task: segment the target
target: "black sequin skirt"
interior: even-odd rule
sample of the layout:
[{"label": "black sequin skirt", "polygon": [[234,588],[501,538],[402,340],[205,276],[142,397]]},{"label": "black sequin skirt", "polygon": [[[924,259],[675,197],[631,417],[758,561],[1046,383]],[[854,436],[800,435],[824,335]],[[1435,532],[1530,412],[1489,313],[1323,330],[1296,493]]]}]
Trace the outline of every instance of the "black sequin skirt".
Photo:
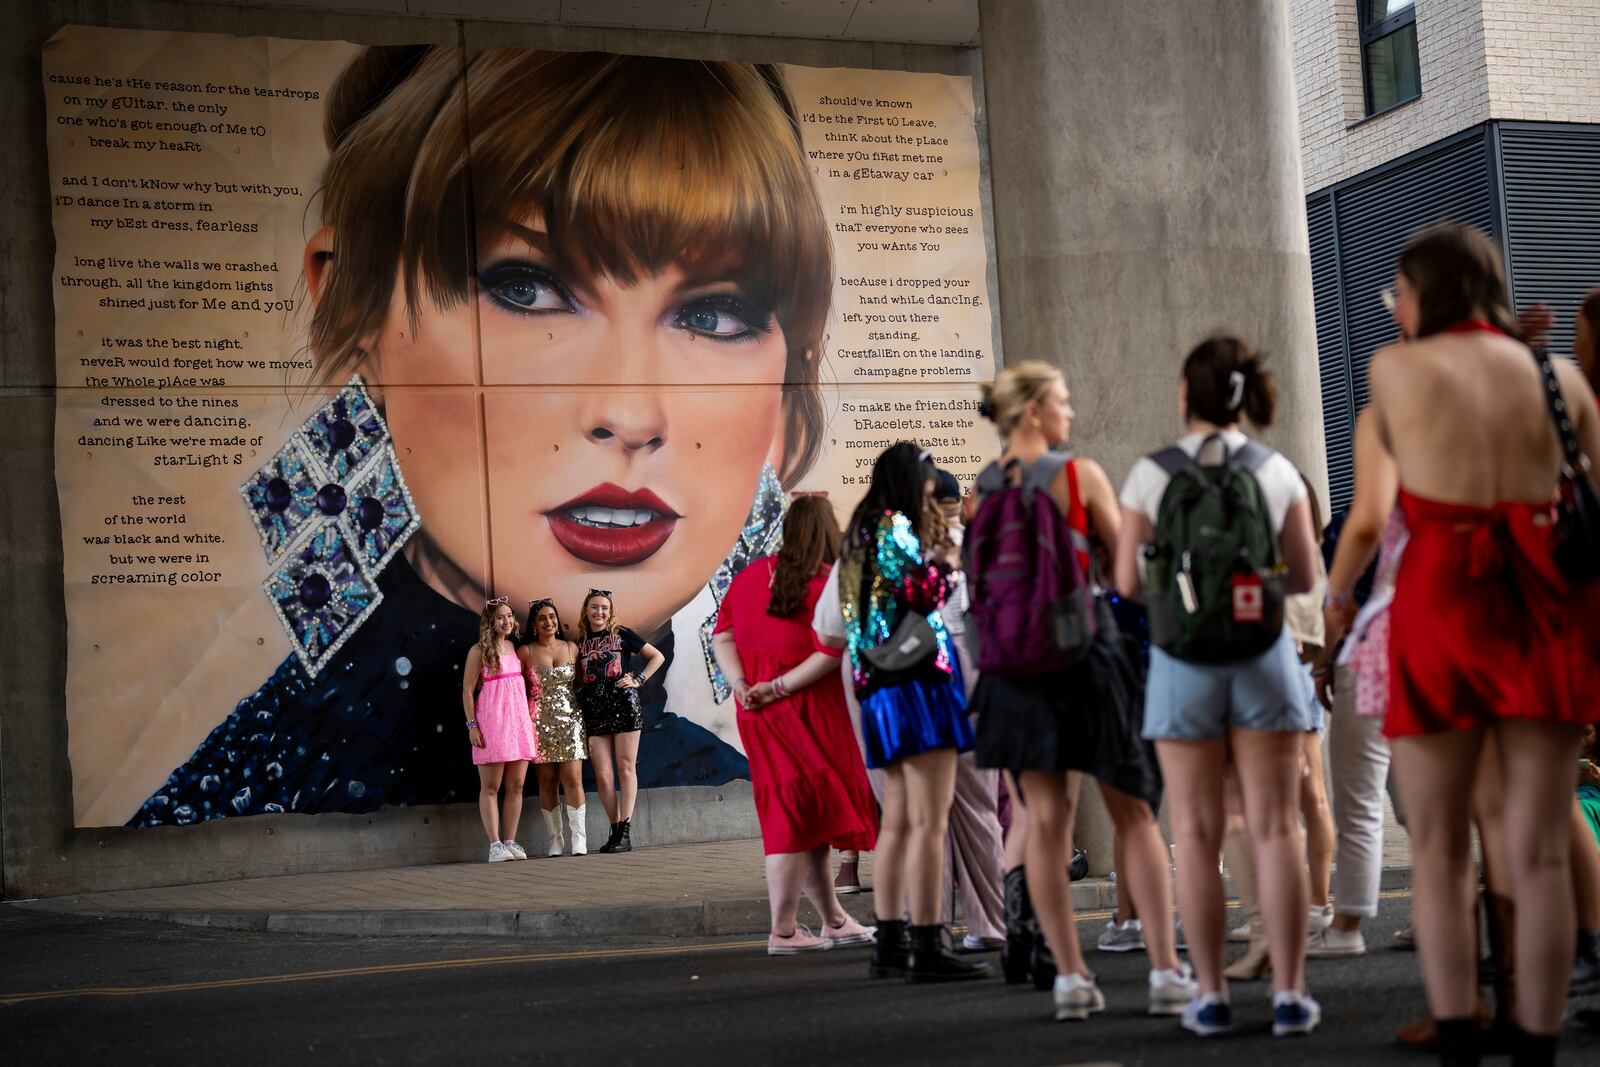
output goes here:
[{"label": "black sequin skirt", "polygon": [[587,737],[604,736],[643,730],[643,718],[638,689],[622,688],[608,682],[580,687],[577,694],[577,702],[582,715]]}]

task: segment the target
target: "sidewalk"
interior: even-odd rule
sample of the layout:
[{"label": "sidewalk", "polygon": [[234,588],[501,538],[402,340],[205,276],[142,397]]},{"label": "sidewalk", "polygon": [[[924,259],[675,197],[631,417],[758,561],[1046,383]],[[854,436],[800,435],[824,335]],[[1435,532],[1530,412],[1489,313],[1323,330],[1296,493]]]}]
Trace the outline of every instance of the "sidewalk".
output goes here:
[{"label": "sidewalk", "polygon": [[[16,906],[84,917],[134,918],[230,929],[337,935],[467,935],[514,937],[554,941],[758,935],[767,933],[769,917],[759,839],[644,848],[629,854],[531,859],[497,864],[466,863],[284,876],[79,895],[18,902]],[[1074,905],[1081,913],[1113,908],[1116,884],[1108,879],[1088,879],[1073,884]],[[1402,845],[1385,849],[1384,889],[1410,886],[1409,855]],[[871,856],[863,856],[862,879],[869,891],[840,899],[852,913],[863,919],[871,917]],[[804,903],[800,920],[816,926],[816,917]]]}]

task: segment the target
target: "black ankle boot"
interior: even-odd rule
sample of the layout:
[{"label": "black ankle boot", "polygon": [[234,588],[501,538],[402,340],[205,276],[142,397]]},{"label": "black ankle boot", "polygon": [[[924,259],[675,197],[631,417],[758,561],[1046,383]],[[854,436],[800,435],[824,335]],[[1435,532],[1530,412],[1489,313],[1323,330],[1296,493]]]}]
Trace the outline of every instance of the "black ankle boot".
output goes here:
[{"label": "black ankle boot", "polygon": [[1034,920],[1032,950],[1029,960],[1029,967],[1034,989],[1038,991],[1047,991],[1052,990],[1057,973],[1057,967],[1051,950],[1038,924]]},{"label": "black ankle boot", "polygon": [[1484,1034],[1477,1019],[1469,1017],[1460,1019],[1442,1019],[1435,1022],[1438,1050],[1442,1067],[1478,1067],[1481,1061]]},{"label": "black ankle boot", "polygon": [[1569,985],[1569,996],[1580,996],[1600,991],[1600,931],[1580,929],[1577,933],[1577,943],[1574,963]]},{"label": "black ankle boot", "polygon": [[942,924],[909,927],[911,945],[906,970],[908,981],[915,983],[983,978],[992,972],[988,962],[971,961],[956,955],[944,946]]},{"label": "black ankle boot", "polygon": [[1025,869],[1020,866],[1005,873],[1003,882],[1006,941],[1001,954],[1002,970],[1007,984],[1019,984],[1027,981],[1029,961],[1032,952],[1033,936],[1030,927],[1032,911],[1026,884]]},{"label": "black ankle boot", "polygon": [[625,853],[633,851],[631,840],[631,819],[623,819],[617,824],[615,836],[611,844],[610,851],[614,853]]},{"label": "black ankle boot", "polygon": [[906,923],[901,920],[886,920],[879,917],[876,921],[876,937],[870,960],[869,971],[871,977],[877,978],[901,976],[906,972],[908,952],[906,941]]},{"label": "black ankle boot", "polygon": [[1535,1035],[1519,1028],[1513,1033],[1512,1067],[1554,1067],[1557,1043],[1557,1035]]},{"label": "black ankle boot", "polygon": [[610,832],[607,842],[595,851],[608,854],[617,851],[617,845],[619,834],[620,823],[612,822],[610,825]]}]

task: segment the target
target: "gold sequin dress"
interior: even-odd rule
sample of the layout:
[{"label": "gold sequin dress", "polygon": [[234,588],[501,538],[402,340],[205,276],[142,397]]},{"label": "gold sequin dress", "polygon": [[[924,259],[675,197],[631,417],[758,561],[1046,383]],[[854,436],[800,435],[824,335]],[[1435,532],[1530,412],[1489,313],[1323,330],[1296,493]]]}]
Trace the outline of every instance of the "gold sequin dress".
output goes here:
[{"label": "gold sequin dress", "polygon": [[553,668],[535,667],[540,684],[535,724],[537,743],[536,763],[558,763],[585,758],[586,743],[582,718],[576,706],[573,689],[576,666],[569,664]]}]

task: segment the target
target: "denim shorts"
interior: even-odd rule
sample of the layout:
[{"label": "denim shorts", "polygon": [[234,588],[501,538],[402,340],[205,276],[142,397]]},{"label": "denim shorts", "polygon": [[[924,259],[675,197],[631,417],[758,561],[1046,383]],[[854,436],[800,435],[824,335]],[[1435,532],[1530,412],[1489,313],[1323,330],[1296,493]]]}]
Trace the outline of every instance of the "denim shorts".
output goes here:
[{"label": "denim shorts", "polygon": [[1153,646],[1150,651],[1151,662],[1147,681],[1143,737],[1152,740],[1212,740],[1224,738],[1231,727],[1250,730],[1304,732],[1320,725],[1313,713],[1314,695],[1308,700],[1306,680],[1291,636],[1286,629],[1270,650],[1251,660],[1225,664],[1200,664],[1178,660]]}]

